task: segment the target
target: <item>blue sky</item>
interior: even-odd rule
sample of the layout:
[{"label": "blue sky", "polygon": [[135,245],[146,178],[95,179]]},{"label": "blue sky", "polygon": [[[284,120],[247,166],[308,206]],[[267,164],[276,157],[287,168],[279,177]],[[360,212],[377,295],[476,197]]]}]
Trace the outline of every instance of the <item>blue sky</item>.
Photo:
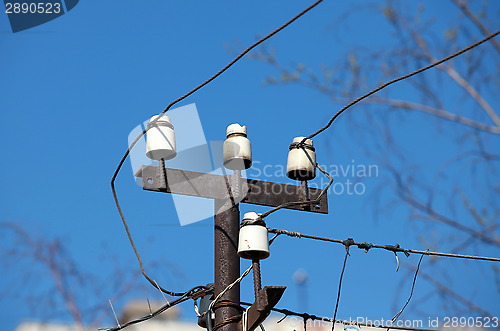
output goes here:
[{"label": "blue sky", "polygon": [[[114,269],[138,269],[112,199],[109,184],[114,169],[127,147],[128,136],[131,130],[217,71],[234,57],[226,45],[238,49],[279,26],[306,6],[305,2],[279,1],[267,2],[222,1],[218,2],[184,1],[153,1],[140,3],[128,1],[82,1],[70,12],[44,25],[19,33],[12,34],[5,13],[0,13],[0,46],[2,50],[0,65],[2,163],[0,171],[2,180],[0,221],[19,223],[37,237],[61,238],[80,268],[100,279],[119,276]],[[218,79],[178,105],[196,104],[207,141],[224,140],[226,126],[235,122],[246,125],[253,145],[254,159],[262,164],[285,166],[287,148],[293,137],[311,133],[323,125],[340,106],[317,92],[295,85],[271,86],[262,83],[276,72],[264,62],[243,60]],[[180,227],[170,196],[141,191],[134,182],[128,161],[117,181],[118,191],[136,241],[146,263],[156,263],[151,272],[164,287],[180,290],[212,282],[213,266],[212,220],[208,220],[189,226]],[[268,42],[286,65],[307,63],[316,68],[341,62],[354,44],[366,47],[395,44],[394,36],[380,17],[363,10],[345,25],[335,25],[341,14],[362,6],[362,1],[327,1]],[[380,215],[372,202],[389,171],[380,166],[378,176],[366,179],[367,192],[363,196],[330,194],[330,215],[313,215],[291,211],[276,213],[268,221],[269,226],[342,239],[354,236],[355,240],[423,249],[414,232],[423,229],[408,224],[406,210],[397,204],[390,213]],[[344,247],[282,237],[273,245],[271,257],[262,264],[264,285],[285,285],[289,287],[278,307],[302,309],[292,277],[297,269],[306,269],[309,275],[307,310],[318,315],[332,316]],[[348,263],[339,314],[340,318],[364,316],[374,319],[392,317],[406,300],[412,275],[403,270],[395,274],[395,258],[390,252],[354,250]],[[28,293],[41,293],[52,286],[38,266],[13,267],[6,270],[0,286],[23,289],[0,299],[0,316],[7,330],[12,330],[21,320],[41,318],[24,309]],[[365,155],[358,141],[346,138],[351,129],[347,113],[326,133],[315,138],[319,162],[323,164],[378,164],[376,160]],[[428,167],[436,167],[441,153],[438,149],[428,150],[430,145],[442,146],[443,151],[458,148],[438,139],[441,133],[426,129],[427,118],[412,113],[395,131],[402,135],[399,144],[408,148],[407,158],[428,161]],[[498,292],[490,289],[496,285],[489,265],[448,261],[441,268],[462,272],[464,276],[455,286],[469,298],[498,315]],[[446,1],[427,1],[427,14],[442,18],[434,27],[440,30],[456,16],[441,14],[457,10]],[[158,295],[140,278],[135,288],[118,305],[130,298],[144,298],[143,289],[148,288],[150,296]],[[99,295],[85,298],[86,302],[107,302],[114,289],[106,288]],[[252,301],[252,284],[246,279],[242,286],[242,300]],[[481,248],[464,253],[499,256],[499,249]],[[394,88],[402,98],[413,96],[409,86],[402,84]],[[25,286],[18,283],[21,278],[32,272],[41,277]],[[425,295],[431,288],[423,280],[416,289],[416,299]],[[195,320],[188,303],[183,308],[183,319]],[[262,212],[267,209],[244,205],[240,210]],[[406,260],[415,266],[419,256],[412,256]],[[418,313],[410,311],[404,319],[416,318]],[[492,10],[499,10],[499,2],[492,2]],[[472,289],[466,284],[478,282],[482,283]],[[53,319],[66,321],[69,317],[61,315]],[[289,182],[284,178],[271,178],[278,181]]]}]

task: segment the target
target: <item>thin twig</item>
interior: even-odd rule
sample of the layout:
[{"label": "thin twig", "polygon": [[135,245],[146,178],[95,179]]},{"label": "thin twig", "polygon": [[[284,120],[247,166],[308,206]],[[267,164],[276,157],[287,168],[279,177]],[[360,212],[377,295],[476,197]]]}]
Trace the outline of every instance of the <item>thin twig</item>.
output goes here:
[{"label": "thin twig", "polygon": [[[462,11],[468,18],[472,20],[485,36],[490,35],[490,32],[477,16],[469,9],[466,3],[462,2],[459,0],[452,0]],[[494,39],[492,39],[491,42],[494,47],[496,51],[500,53],[500,43],[499,43]]]}]

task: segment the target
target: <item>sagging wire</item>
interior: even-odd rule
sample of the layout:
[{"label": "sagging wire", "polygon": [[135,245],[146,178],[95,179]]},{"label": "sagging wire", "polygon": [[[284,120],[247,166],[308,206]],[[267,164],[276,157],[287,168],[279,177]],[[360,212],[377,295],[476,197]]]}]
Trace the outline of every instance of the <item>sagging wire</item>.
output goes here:
[{"label": "sagging wire", "polygon": [[203,286],[199,286],[191,289],[178,298],[170,302],[168,302],[155,311],[149,313],[151,314],[130,321],[125,323],[121,325],[116,317],[116,314],[112,305],[110,306],[113,308],[113,312],[117,321],[117,327],[109,328],[100,328],[97,330],[106,331],[116,331],[121,330],[129,326],[143,322],[153,318],[159,315],[165,311],[181,303],[191,299],[191,298],[205,295],[208,291],[212,290]]},{"label": "sagging wire", "polygon": [[[353,242],[353,246],[354,245],[361,249],[365,249],[367,251],[373,248],[382,249],[394,252],[394,253],[401,252],[407,256],[411,253],[415,254],[436,256],[458,258],[465,259],[489,261],[496,262],[500,262],[500,258],[492,257],[478,256],[458,254],[438,252],[434,251],[424,250],[426,251],[419,250],[402,248],[398,245],[382,245],[374,244],[366,242]],[[290,237],[305,238],[316,240],[341,244],[344,244],[344,240],[330,238],[311,235],[295,232],[284,230],[268,228],[268,233],[281,234],[286,235]]]},{"label": "sagging wire", "polygon": [[396,78],[387,82],[372,90],[352,101],[339,110],[328,122],[327,124],[315,132],[304,138],[301,142],[302,145],[307,139],[311,139],[324,131],[329,128],[338,117],[344,112],[356,104],[372,95],[389,86],[395,83],[406,79],[423,72],[427,70],[440,65],[445,62],[450,60],[480,45],[493,38],[500,34],[500,31],[498,31],[489,35],[485,38],[479,41],[472,44],[467,47],[448,56],[440,60],[416,70],[410,73]]},{"label": "sagging wire", "polygon": [[347,260],[349,255],[349,250],[350,246],[354,244],[354,240],[352,238],[348,238],[348,239],[344,241],[344,244],[346,252],[343,263],[343,265],[341,273],[339,280],[338,290],[336,302],[334,311],[332,327],[332,331],[334,331],[335,323],[337,315],[340,299],[344,273],[345,271]]},{"label": "sagging wire", "polygon": [[414,291],[417,278],[420,268],[421,263],[424,256],[425,255],[421,255],[415,272],[411,288],[410,294],[406,302],[399,312],[392,318],[391,323],[391,324],[395,324],[394,323],[404,311],[407,306],[410,302],[412,298]]},{"label": "sagging wire", "polygon": [[[116,179],[125,161],[128,157],[131,151],[137,143],[158,120],[173,106],[196,92],[217,78],[230,68],[248,53],[256,47],[272,37],[290,25],[322,2],[324,0],[318,0],[306,8],[284,24],[279,27],[247,48],[237,56],[229,63],[211,77],[182,96],[170,103],[154,120],[149,123],[150,125],[139,134],[130,145],[122,157],[117,167],[114,172],[110,183],[113,197],[117,209],[123,224],[129,240],[139,264],[142,275],[154,286],[153,280],[146,272],[141,258],[133,239],[122,209],[118,197],[115,185]],[[172,296],[183,296],[185,293],[169,291],[160,286],[161,291]]]}]

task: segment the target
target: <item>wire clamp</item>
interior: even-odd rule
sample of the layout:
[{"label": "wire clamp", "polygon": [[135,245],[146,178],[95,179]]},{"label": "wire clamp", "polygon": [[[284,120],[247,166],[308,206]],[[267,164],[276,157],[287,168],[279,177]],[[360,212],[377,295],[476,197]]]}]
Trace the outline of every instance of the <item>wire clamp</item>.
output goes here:
[{"label": "wire clamp", "polygon": [[350,245],[351,246],[355,244],[355,243],[353,239],[354,238],[349,238],[347,239],[342,242],[345,247],[346,251],[347,254],[350,255],[349,252]]},{"label": "wire clamp", "polygon": [[364,249],[367,254],[368,252],[373,246],[373,244],[368,242],[363,242],[361,243],[360,243],[356,246],[360,249]]}]

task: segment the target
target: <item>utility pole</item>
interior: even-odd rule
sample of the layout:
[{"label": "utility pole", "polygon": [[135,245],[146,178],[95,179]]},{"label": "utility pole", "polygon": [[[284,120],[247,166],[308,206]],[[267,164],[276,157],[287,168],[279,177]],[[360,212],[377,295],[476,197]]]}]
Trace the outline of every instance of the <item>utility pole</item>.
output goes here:
[{"label": "utility pole", "polygon": [[[228,175],[216,175],[176,169],[165,168],[163,159],[159,159],[159,166],[142,166],[134,176],[141,178],[143,190],[158,192],[184,195],[214,199],[214,298],[223,291],[240,276],[240,258],[238,254],[239,227],[240,221],[239,203],[244,203],[275,207],[286,203],[321,199],[314,205],[290,205],[285,208],[324,214],[328,213],[327,196],[326,192],[320,196],[321,190],[307,187],[249,179],[242,179],[240,170],[235,170],[234,174]],[[247,311],[247,331],[253,331],[265,320],[284,293],[285,287],[281,286],[266,286],[261,289],[260,280],[260,274],[254,272],[256,301]],[[227,291],[213,307],[215,315],[215,326],[219,326],[218,331],[243,331],[241,313],[238,308],[240,301],[240,287],[238,282],[234,287]],[[151,153],[159,151],[170,158],[175,156],[175,150],[170,146],[155,149],[156,140],[148,147]],[[165,124],[163,129],[162,136],[173,135],[173,126],[165,120]],[[260,267],[258,260],[252,260],[254,267]],[[310,155],[302,161],[310,163]],[[295,148],[292,143],[291,153],[296,153]],[[225,164],[226,168],[232,168]]]},{"label": "utility pole", "polygon": [[[239,223],[240,217],[239,204],[231,205],[231,200],[218,200],[217,198],[214,202],[214,267],[214,295],[217,295],[233,282],[240,276],[240,259],[237,253],[239,234]],[[240,314],[236,307],[227,307],[215,308],[215,326],[227,319]],[[240,284],[238,283],[229,291],[220,299],[240,303]],[[234,326],[238,324],[229,324],[220,328],[223,331],[237,331]]]}]

